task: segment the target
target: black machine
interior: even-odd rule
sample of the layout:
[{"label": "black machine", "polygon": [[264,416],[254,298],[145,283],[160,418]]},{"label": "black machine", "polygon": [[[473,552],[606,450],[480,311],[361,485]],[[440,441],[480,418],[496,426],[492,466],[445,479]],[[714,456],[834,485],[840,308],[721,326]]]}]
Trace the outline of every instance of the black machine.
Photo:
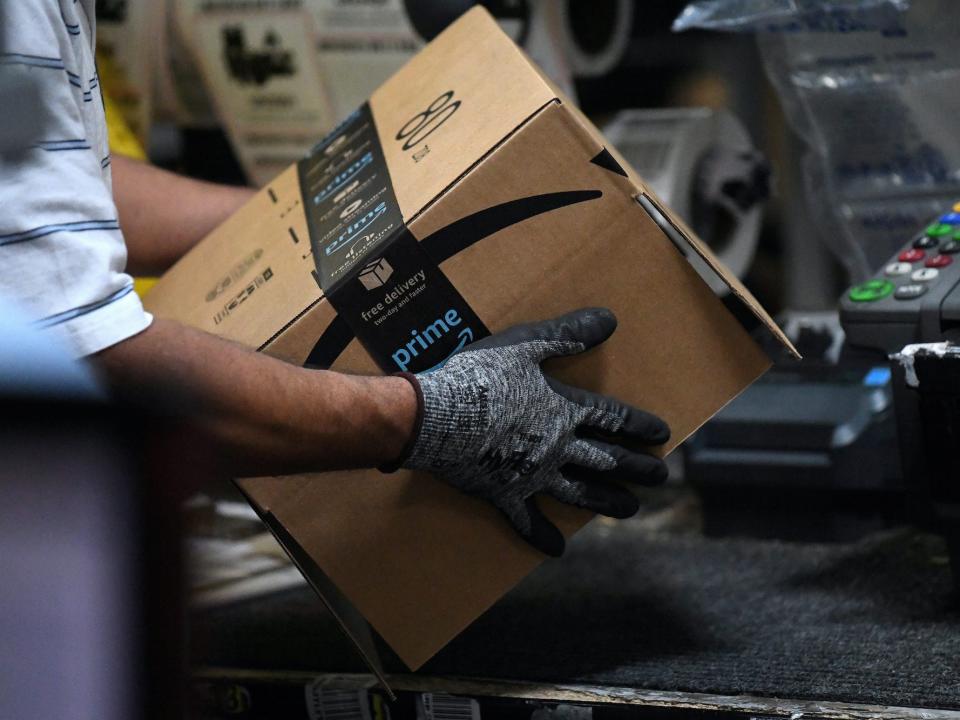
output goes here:
[{"label": "black machine", "polygon": [[908,242],[884,267],[881,275],[851,288],[840,301],[841,318],[850,346],[892,354],[910,343],[960,341],[960,228],[960,202],[952,211],[941,216]]},{"label": "black machine", "polygon": [[875,277],[850,288],[841,299],[839,319],[845,339],[843,350],[830,359],[827,346],[835,347],[829,328],[808,326],[797,339],[807,359],[803,363],[777,362],[771,372],[729,405],[688,442],[685,449],[686,475],[703,498],[706,532],[814,540],[847,540],[887,525],[912,522],[937,531],[947,537],[956,578],[960,579],[960,462],[954,456],[960,440],[960,349],[951,344],[960,341],[960,202],[911,238]]},{"label": "black machine", "polygon": [[960,578],[960,463],[955,454],[960,445],[960,346],[955,345],[960,341],[960,202],[912,238],[884,267],[881,275],[851,288],[841,301],[841,317],[850,345],[890,355],[902,467],[911,489],[922,499],[922,507],[929,513],[928,522],[948,539],[955,578]]},{"label": "black machine", "polygon": [[704,531],[711,535],[744,534],[757,537],[808,541],[851,540],[901,519],[904,482],[898,459],[891,373],[884,360],[867,357],[845,358],[843,364],[830,360],[843,336],[836,324],[822,319],[818,322],[804,321],[797,333],[797,345],[805,359],[800,363],[784,357],[763,377],[721,411],[684,445],[685,475],[698,492],[704,505]]}]

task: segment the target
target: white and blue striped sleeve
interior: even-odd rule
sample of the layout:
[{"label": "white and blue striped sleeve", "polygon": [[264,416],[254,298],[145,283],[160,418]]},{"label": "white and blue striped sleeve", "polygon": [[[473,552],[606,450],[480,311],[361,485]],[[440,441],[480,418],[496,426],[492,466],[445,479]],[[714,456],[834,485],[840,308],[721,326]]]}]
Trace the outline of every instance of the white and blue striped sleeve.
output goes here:
[{"label": "white and blue striped sleeve", "polygon": [[[92,0],[21,0],[0,3],[0,81],[11,92],[30,87],[21,97],[33,101],[28,113],[0,113],[0,132],[7,138],[22,138],[17,146],[0,148],[0,293],[16,301],[39,327],[63,337],[78,357],[93,354],[144,330],[151,322],[134,291],[131,277],[125,273],[126,251],[112,196],[106,128],[93,51],[94,18]],[[2,125],[26,117],[30,120],[27,128],[7,128]],[[19,99],[7,97],[5,103],[16,103]]]}]

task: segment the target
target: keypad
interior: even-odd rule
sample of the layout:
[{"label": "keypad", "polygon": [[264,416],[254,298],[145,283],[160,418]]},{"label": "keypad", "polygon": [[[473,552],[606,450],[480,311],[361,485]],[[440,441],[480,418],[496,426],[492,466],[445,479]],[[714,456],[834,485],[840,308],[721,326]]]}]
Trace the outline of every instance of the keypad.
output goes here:
[{"label": "keypad", "polygon": [[848,297],[852,302],[863,303],[876,302],[892,296],[896,301],[909,301],[921,298],[939,281],[942,271],[954,264],[954,255],[960,254],[960,201],[952,206],[952,211],[945,213],[929,225],[904,249],[883,268],[883,278],[874,278],[849,289]]}]

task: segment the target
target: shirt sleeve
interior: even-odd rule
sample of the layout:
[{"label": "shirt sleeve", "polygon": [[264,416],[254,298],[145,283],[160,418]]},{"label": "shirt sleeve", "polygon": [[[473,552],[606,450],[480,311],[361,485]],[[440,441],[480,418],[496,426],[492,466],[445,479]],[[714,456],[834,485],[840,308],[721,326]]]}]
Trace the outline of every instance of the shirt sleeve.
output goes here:
[{"label": "shirt sleeve", "polygon": [[126,250],[110,188],[109,150],[106,144],[105,122],[94,60],[92,26],[82,4],[55,0],[20,0],[0,3],[0,93],[7,94],[2,104],[17,111],[0,113],[0,147],[0,292],[23,308],[37,327],[62,337],[77,356],[93,354],[144,330],[152,322],[133,290],[132,278],[125,273]]}]

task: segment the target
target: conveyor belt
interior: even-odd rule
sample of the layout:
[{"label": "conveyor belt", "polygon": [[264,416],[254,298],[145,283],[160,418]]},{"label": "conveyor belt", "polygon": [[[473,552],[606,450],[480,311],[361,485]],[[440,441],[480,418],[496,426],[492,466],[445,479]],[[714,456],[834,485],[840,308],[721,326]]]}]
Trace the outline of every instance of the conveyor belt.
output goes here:
[{"label": "conveyor belt", "polygon": [[[956,608],[944,546],[938,538],[901,531],[878,535],[852,545],[791,544],[750,540],[711,540],[692,534],[652,534],[639,522],[593,524],[574,541],[563,561],[546,563],[422,669],[422,674],[616,686],[656,690],[776,697],[918,707],[960,708],[960,612]],[[200,665],[254,669],[280,669],[316,672],[361,672],[365,670],[308,589],[294,589],[264,599],[204,612],[195,625],[195,661]],[[402,665],[385,650],[386,670],[403,671]]]}]

